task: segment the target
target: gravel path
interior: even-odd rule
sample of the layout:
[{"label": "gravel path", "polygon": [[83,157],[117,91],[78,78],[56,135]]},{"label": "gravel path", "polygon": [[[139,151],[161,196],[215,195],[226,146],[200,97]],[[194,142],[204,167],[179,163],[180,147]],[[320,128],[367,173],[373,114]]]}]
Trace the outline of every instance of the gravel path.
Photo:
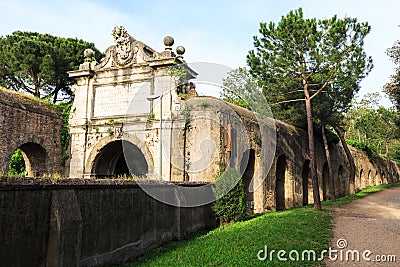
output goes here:
[{"label": "gravel path", "polygon": [[[333,221],[334,233],[331,243],[332,249],[339,251],[336,253],[331,253],[333,258],[336,254],[338,258],[335,262],[326,257],[325,263],[330,266],[400,266],[400,187],[395,187],[376,193],[335,209],[334,217]],[[352,256],[349,250],[358,250],[360,257],[360,262],[352,261]],[[364,254],[370,261],[363,260],[363,251],[370,250],[371,254]],[[343,247],[345,242],[339,242],[338,239],[344,239],[347,243],[347,247]],[[395,255],[395,263],[390,255]],[[357,259],[357,253],[354,251],[354,258]],[[340,257],[341,251],[343,256],[341,262]],[[346,261],[346,253],[348,256],[349,261]]]}]

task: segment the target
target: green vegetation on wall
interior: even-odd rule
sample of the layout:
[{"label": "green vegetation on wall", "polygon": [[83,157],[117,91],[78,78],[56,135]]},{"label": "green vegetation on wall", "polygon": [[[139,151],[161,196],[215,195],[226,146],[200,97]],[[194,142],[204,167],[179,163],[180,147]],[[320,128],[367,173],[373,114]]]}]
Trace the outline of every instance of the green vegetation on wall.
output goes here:
[{"label": "green vegetation on wall", "polygon": [[68,160],[69,156],[68,149],[71,136],[70,135],[68,125],[69,117],[73,103],[72,101],[67,103],[62,102],[55,105],[56,107],[62,111],[62,124],[60,130],[60,134],[61,144],[66,154],[63,155],[61,161],[62,166],[65,167],[66,165],[66,161]]},{"label": "green vegetation on wall", "polygon": [[[214,194],[217,199],[213,206],[213,210],[216,215],[219,219],[221,224],[225,224],[234,221],[239,221],[246,218],[248,216],[247,212],[247,206],[245,200],[245,196],[244,187],[242,179],[240,172],[230,167],[228,167],[216,180],[215,185],[213,189]],[[229,191],[230,187],[232,189]]]},{"label": "green vegetation on wall", "polygon": [[62,111],[62,121],[63,123],[60,130],[61,140],[61,144],[65,151],[68,147],[69,146],[70,136],[68,128],[68,124],[71,108],[73,104],[73,102],[63,103],[63,102],[56,105],[54,105]]},{"label": "green vegetation on wall", "polygon": [[373,147],[360,142],[355,140],[346,140],[346,143],[351,146],[361,150],[365,152],[370,160],[372,160],[374,155],[376,154],[376,148]]}]

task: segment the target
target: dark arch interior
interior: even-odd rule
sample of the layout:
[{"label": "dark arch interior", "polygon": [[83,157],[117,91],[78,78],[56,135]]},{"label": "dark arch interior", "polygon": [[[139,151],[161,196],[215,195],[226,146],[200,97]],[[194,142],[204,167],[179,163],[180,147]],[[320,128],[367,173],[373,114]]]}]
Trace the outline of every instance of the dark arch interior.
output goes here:
[{"label": "dark arch interior", "polygon": [[372,180],[371,174],[371,170],[368,171],[367,179],[368,185],[374,185],[375,183],[373,178]]},{"label": "dark arch interior", "polygon": [[94,161],[92,172],[97,178],[110,178],[114,176],[125,175],[133,175],[139,177],[145,176],[148,172],[148,165],[143,153],[137,146],[127,141],[118,140],[109,143],[100,150]]},{"label": "dark arch interior", "polygon": [[278,158],[276,168],[276,188],[275,192],[276,202],[276,208],[277,210],[281,210],[285,209],[285,182],[286,162],[286,158],[283,154]]},{"label": "dark arch interior", "polygon": [[340,185],[339,196],[345,196],[346,194],[347,189],[346,188],[346,181],[344,175],[344,169],[342,165],[340,165],[338,169],[338,184]]},{"label": "dark arch interior", "polygon": [[47,153],[45,149],[40,145],[36,143],[30,142],[20,145],[19,150],[20,150],[25,162],[26,172],[26,176],[29,177],[38,177],[46,173],[47,171]]},{"label": "dark arch interior", "polygon": [[123,154],[121,154],[118,158],[114,171],[114,174],[117,175],[129,174],[129,169],[125,160],[125,158]]},{"label": "dark arch interior", "polygon": [[[254,195],[253,188],[250,188],[251,184],[251,181],[254,175],[255,165],[255,153],[254,149],[249,149],[251,150],[246,150],[246,151],[243,156],[242,159],[240,167],[241,173],[243,173],[243,178],[245,193],[245,199],[247,203],[251,205],[254,200]],[[249,191],[251,190],[252,192]]]},{"label": "dark arch interior", "polygon": [[303,165],[302,174],[302,183],[303,201],[303,205],[307,205],[309,204],[309,200],[308,195],[309,191],[310,167],[310,161],[308,160],[306,160]]}]

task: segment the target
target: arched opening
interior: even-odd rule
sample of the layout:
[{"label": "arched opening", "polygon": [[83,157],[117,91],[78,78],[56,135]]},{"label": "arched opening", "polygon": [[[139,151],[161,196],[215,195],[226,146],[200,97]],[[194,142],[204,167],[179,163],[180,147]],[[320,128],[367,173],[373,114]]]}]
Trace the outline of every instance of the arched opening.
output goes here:
[{"label": "arched opening", "polygon": [[375,174],[375,178],[377,185],[383,184],[382,183],[382,181],[378,171],[376,169]]},{"label": "arched opening", "polygon": [[118,141],[113,141],[104,146],[95,157],[93,165],[91,172],[95,177],[100,178],[104,178],[122,175],[133,175],[139,177],[145,176],[148,172],[148,165],[146,160],[141,150],[135,145],[128,141],[116,140]]},{"label": "arched opening", "polygon": [[286,161],[286,157],[282,154],[278,159],[276,165],[276,185],[275,192],[276,208],[277,210],[281,210],[285,209],[285,175],[287,162]]},{"label": "arched opening", "polygon": [[254,149],[250,149],[245,152],[242,158],[240,168],[242,174],[243,172],[243,179],[245,195],[245,200],[248,205],[248,207],[249,207],[251,211],[254,207],[254,195],[253,188],[251,188],[251,180],[253,179],[255,166],[255,153]]},{"label": "arched opening", "polygon": [[328,164],[329,163],[325,162],[323,167],[322,178],[322,184],[323,196],[323,200],[327,200],[329,195],[328,191],[330,191],[329,188],[329,169]]},{"label": "arched opening", "polygon": [[[18,147],[14,152],[11,158],[10,163],[10,172],[16,171],[21,172],[17,175],[24,175],[27,177],[39,177],[48,172],[47,167],[47,153],[45,149],[40,145],[32,142],[28,142]],[[16,175],[18,173],[10,173]],[[21,162],[23,158],[23,163]]]},{"label": "arched opening", "polygon": [[340,165],[338,169],[338,185],[340,185],[339,190],[339,196],[345,196],[346,194],[346,181],[344,177],[344,169],[342,165]]},{"label": "arched opening", "polygon": [[369,170],[368,173],[367,177],[368,181],[368,184],[371,185],[375,185],[375,178],[374,180],[371,176],[371,170]]},{"label": "arched opening", "polygon": [[361,169],[359,174],[358,181],[358,185],[359,189],[361,189],[365,187],[365,184],[363,182],[363,169]]},{"label": "arched opening", "polygon": [[310,161],[308,160],[306,160],[303,165],[302,172],[302,187],[303,201],[302,199],[303,205],[308,205],[309,203],[309,188],[310,182],[309,184],[310,176]]},{"label": "arched opening", "polygon": [[381,176],[382,184],[387,184],[388,182],[385,172],[381,172]]}]

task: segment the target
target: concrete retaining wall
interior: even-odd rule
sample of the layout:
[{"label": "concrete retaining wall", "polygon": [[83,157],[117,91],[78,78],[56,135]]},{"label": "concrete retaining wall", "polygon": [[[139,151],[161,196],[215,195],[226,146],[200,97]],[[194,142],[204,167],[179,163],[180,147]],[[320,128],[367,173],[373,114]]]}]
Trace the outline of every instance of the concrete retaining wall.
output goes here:
[{"label": "concrete retaining wall", "polygon": [[[132,259],[161,244],[170,240],[184,238],[197,231],[215,226],[210,205],[192,208],[178,208],[161,203],[147,195],[137,184],[127,181],[94,181],[84,180],[64,181],[53,184],[45,180],[9,180],[2,178],[0,188],[0,234],[2,238],[0,245],[0,261],[2,266],[92,266],[113,264]],[[150,185],[157,187],[167,194],[175,194],[175,188],[165,185]]]}]

